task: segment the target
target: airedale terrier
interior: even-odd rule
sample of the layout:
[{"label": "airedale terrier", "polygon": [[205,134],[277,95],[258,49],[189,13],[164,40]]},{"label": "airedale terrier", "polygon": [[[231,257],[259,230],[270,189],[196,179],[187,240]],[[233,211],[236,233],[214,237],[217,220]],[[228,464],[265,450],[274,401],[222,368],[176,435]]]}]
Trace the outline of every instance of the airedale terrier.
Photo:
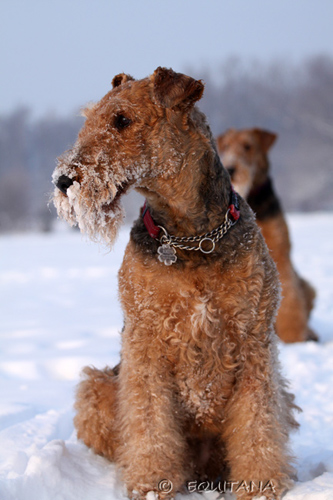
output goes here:
[{"label": "airedale terrier", "polygon": [[277,266],[282,286],[282,299],[276,322],[277,332],[280,338],[286,342],[294,342],[308,340],[318,340],[317,336],[308,325],[309,316],[312,309],[315,296],[315,292],[312,286],[297,274],[291,262],[291,246],[287,224],[269,172],[269,165],[268,152],[278,135],[265,130],[254,128],[253,129],[237,130],[231,129],[217,138],[218,151],[225,168],[228,170],[235,188],[247,201],[256,214],[257,222],[262,232],[272,256]]},{"label": "airedale terrier", "polygon": [[204,115],[193,105],[201,98],[204,87],[202,82],[169,69],[159,68],[149,77],[137,81],[123,73],[113,78],[113,88],[100,102],[86,110],[86,121],[73,148],[60,159],[53,178],[56,187],[54,199],[59,215],[94,238],[102,238],[108,245],[113,242],[122,219],[120,196],[132,186],[147,198],[141,217],[134,224],[119,275],[119,288],[125,323],[122,335],[121,363],[115,370],[85,368],[85,378],[78,388],[75,423],[79,438],[98,453],[116,463],[131,498],[144,498],[148,492],[160,498],[171,498],[189,484],[195,489],[197,480],[230,481],[239,499],[253,498],[264,484],[267,498],[278,498],[290,485],[293,472],[288,446],[288,433],[298,426],[293,416],[294,402],[279,369],[274,323],[280,295],[277,271],[250,208],[232,189],[229,175],[222,166],[213,138]]}]

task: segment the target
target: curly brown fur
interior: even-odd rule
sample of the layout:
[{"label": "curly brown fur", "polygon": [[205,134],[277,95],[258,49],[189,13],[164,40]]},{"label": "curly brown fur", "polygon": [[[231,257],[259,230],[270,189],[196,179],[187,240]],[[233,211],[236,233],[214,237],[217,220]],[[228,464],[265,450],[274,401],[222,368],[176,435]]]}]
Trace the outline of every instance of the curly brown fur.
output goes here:
[{"label": "curly brown fur", "polygon": [[294,342],[308,340],[318,340],[317,336],[309,326],[308,321],[314,303],[315,291],[309,283],[298,275],[292,264],[290,255],[291,247],[287,224],[278,198],[269,174],[269,165],[268,152],[276,139],[276,134],[263,130],[256,128],[252,129],[238,130],[231,129],[217,138],[217,144],[219,153],[224,166],[229,172],[236,190],[245,197],[256,215],[257,222],[261,230],[278,270],[282,286],[282,300],[276,321],[277,333],[284,342]]},{"label": "curly brown fur", "polygon": [[[156,258],[158,242],[149,236],[141,218],[134,225],[119,274],[119,290],[125,321],[122,337],[121,364],[114,370],[85,369],[85,378],[78,388],[75,423],[79,436],[86,444],[116,463],[131,497],[143,498],[151,490],[161,498],[170,498],[183,489],[187,481],[202,477],[215,481],[219,478],[240,481],[272,481],[276,490],[267,496],[277,499],[291,486],[293,471],[288,445],[288,433],[298,426],[293,416],[295,405],[279,369],[274,323],[280,295],[277,272],[249,206],[240,199],[241,217],[209,255],[177,249],[177,263],[167,267]],[[60,214],[71,222],[75,221],[93,237],[100,235],[111,244],[118,229],[120,197],[125,187],[133,186],[145,195],[151,213],[157,224],[162,224],[171,235],[190,236],[209,232],[221,224],[228,209],[231,179],[221,164],[205,117],[193,106],[203,93],[203,84],[187,76],[159,67],[150,78],[135,81],[121,74],[113,80],[114,88],[87,113],[87,120],[73,149],[62,158],[54,174],[56,205]],[[173,484],[172,492],[159,491],[158,484],[168,478]],[[253,498],[256,493],[243,490],[236,495],[238,499]]]},{"label": "curly brown fur", "polygon": [[108,368],[108,367],[101,371],[91,367],[86,367],[83,371],[84,379],[80,384],[77,391],[75,407],[78,411],[74,421],[75,426],[78,430],[78,438],[83,440],[87,446],[92,447],[95,452],[113,460],[117,442],[115,430],[116,426],[116,411],[118,387],[118,383],[117,370]]}]

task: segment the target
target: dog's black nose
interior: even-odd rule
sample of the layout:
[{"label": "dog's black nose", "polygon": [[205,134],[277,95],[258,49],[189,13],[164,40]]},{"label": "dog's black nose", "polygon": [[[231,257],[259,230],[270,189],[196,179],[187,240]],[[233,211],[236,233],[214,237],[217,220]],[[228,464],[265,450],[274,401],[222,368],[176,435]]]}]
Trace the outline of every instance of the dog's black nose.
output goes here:
[{"label": "dog's black nose", "polygon": [[57,181],[56,182],[56,186],[62,193],[66,195],[67,194],[67,190],[72,184],[73,186],[73,180],[65,175],[61,175]]}]

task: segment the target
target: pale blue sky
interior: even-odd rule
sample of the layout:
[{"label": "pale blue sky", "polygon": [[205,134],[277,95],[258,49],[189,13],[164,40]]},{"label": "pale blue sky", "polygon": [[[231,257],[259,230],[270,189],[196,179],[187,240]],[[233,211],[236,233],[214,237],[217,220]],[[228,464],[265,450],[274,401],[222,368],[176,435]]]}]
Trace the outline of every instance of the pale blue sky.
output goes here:
[{"label": "pale blue sky", "polygon": [[112,76],[123,71],[140,78],[152,73],[157,66],[167,66],[179,71],[204,68],[217,68],[230,56],[238,56],[245,60],[255,59],[266,61],[276,58],[297,62],[308,56],[320,53],[333,55],[333,0],[50,0],[0,0],[0,113],[9,112],[20,104],[27,104],[38,115],[53,111],[59,114],[69,113],[89,101],[98,99],[109,90]]}]

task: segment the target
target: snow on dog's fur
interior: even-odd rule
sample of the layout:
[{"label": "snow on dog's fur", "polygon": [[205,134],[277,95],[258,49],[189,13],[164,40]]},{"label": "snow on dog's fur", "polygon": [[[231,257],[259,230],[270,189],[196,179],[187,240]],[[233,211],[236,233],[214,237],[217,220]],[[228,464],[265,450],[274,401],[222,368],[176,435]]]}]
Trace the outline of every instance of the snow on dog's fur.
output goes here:
[{"label": "snow on dog's fur", "polygon": [[[71,223],[75,222],[92,237],[99,236],[109,244],[113,242],[122,218],[120,196],[132,186],[146,197],[148,210],[155,224],[164,228],[156,238],[152,238],[141,216],[134,225],[119,274],[119,292],[125,320],[122,336],[121,362],[116,368],[101,370],[87,368],[77,394],[75,423],[79,438],[96,451],[116,463],[131,497],[143,499],[151,491],[161,498],[171,498],[185,487],[187,481],[199,479],[272,483],[274,488],[264,492],[268,498],[279,498],[292,483],[293,470],[288,447],[288,433],[297,426],[293,416],[295,405],[279,370],[274,323],[280,296],[277,272],[251,211],[245,201],[237,197],[231,188],[230,178],[220,161],[211,133],[204,116],[194,105],[203,95],[203,83],[193,78],[159,67],[151,77],[136,81],[125,75],[117,75],[113,81],[113,89],[98,103],[87,111],[87,119],[73,150],[62,156],[54,175],[55,202],[60,215]],[[171,237],[161,238],[165,232],[178,238],[200,237],[200,244],[191,239],[194,250],[176,247],[176,260],[161,262],[157,255],[161,243],[171,246]],[[252,498],[258,494],[243,485],[236,494],[238,499]],[[214,231],[228,222],[228,229],[212,243]],[[211,253],[203,253],[202,241],[211,244]]]}]

